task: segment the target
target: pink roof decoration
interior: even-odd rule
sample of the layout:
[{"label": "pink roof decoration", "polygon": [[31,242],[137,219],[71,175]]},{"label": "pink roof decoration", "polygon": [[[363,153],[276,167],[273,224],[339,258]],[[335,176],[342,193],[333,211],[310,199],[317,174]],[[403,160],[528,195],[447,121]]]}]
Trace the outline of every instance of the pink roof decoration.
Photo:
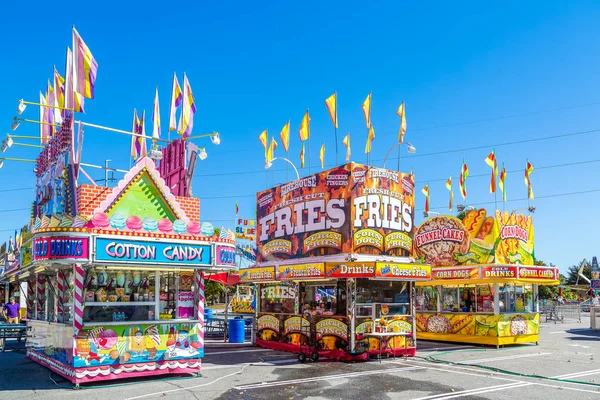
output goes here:
[{"label": "pink roof decoration", "polygon": [[119,196],[127,191],[129,184],[145,170],[154,182],[166,201],[168,202],[178,219],[182,220],[187,224],[191,223],[189,219],[162,177],[160,175],[154,163],[151,159],[144,157],[136,163],[106,198],[100,204],[96,209],[93,214],[106,212],[114,202],[118,200]]}]

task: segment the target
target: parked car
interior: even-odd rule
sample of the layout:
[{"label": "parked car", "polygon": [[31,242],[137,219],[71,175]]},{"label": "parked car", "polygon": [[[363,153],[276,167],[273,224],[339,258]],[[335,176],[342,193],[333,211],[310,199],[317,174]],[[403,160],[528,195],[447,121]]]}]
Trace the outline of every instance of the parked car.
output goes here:
[{"label": "parked car", "polygon": [[582,312],[590,312],[591,302],[591,298],[580,303],[579,305]]}]

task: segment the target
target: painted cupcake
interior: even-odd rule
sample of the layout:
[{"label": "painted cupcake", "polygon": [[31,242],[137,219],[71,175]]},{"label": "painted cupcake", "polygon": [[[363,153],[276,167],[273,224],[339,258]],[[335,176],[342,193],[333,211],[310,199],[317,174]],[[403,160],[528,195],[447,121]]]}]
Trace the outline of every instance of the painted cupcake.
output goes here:
[{"label": "painted cupcake", "polygon": [[108,216],[104,213],[95,213],[91,221],[94,227],[98,228],[103,229],[107,228],[110,224],[110,221]]},{"label": "painted cupcake", "polygon": [[114,214],[110,219],[110,225],[115,229],[120,230],[124,229],[127,225],[126,224],[126,220],[122,215],[118,214]]},{"label": "painted cupcake", "polygon": [[146,217],[143,221],[142,226],[145,231],[152,232],[156,231],[158,229],[158,225],[156,220],[155,219],[150,217]]},{"label": "painted cupcake", "polygon": [[187,228],[188,233],[192,235],[199,235],[200,233],[200,225],[199,223],[194,221],[195,222],[190,222]]},{"label": "painted cupcake", "polygon": [[173,231],[178,234],[185,234],[187,230],[187,227],[184,221],[180,219],[178,219],[173,222]]},{"label": "painted cupcake", "polygon": [[161,232],[165,233],[169,233],[172,232],[173,224],[168,219],[164,218],[158,222],[158,228]]},{"label": "painted cupcake", "polygon": [[128,228],[133,231],[138,231],[142,229],[142,220],[137,216],[131,216],[127,218],[126,223],[127,228]]},{"label": "painted cupcake", "polygon": [[213,236],[214,232],[214,228],[213,225],[207,222],[203,222],[201,226],[201,234],[204,236]]}]

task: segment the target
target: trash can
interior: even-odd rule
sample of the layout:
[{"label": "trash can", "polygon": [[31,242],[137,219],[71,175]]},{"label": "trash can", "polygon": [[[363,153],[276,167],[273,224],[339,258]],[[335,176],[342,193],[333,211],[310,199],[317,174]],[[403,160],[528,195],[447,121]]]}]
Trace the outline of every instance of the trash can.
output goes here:
[{"label": "trash can", "polygon": [[213,310],[208,308],[204,310],[204,320],[207,321],[211,319],[212,319],[213,315]]},{"label": "trash can", "polygon": [[245,336],[245,323],[244,319],[231,319],[228,321],[229,327],[228,331],[229,337],[229,343],[243,343]]}]

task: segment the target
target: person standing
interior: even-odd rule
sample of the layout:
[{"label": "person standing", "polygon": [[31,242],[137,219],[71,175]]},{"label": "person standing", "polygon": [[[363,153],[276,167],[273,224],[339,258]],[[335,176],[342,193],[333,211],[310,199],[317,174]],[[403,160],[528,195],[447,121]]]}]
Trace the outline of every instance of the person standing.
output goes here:
[{"label": "person standing", "polygon": [[2,313],[4,317],[8,324],[19,324],[19,319],[20,307],[19,303],[16,303],[14,297],[10,297],[9,303],[5,304],[2,309]]}]

